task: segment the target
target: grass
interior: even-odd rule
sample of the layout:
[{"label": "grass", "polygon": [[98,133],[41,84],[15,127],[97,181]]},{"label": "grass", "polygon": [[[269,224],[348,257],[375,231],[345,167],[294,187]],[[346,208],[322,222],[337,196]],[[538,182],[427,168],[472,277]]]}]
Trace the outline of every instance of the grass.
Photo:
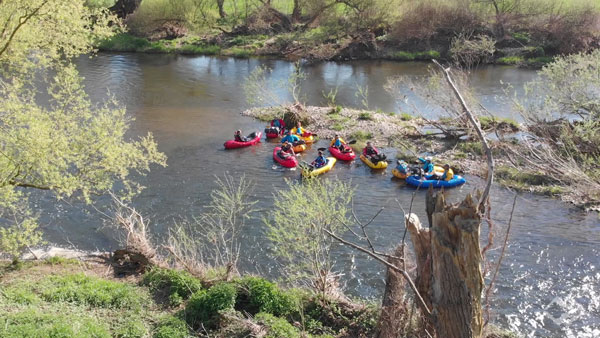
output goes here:
[{"label": "grass", "polygon": [[349,140],[365,141],[373,138],[373,134],[372,133],[359,130],[360,131],[356,131],[349,135]]},{"label": "grass", "polygon": [[563,188],[557,185],[558,183],[544,174],[539,172],[527,171],[506,166],[498,166],[495,172],[498,182],[503,185],[508,186],[521,191],[534,191],[551,196],[559,195],[563,192]]},{"label": "grass", "polygon": [[373,117],[371,113],[369,112],[361,112],[360,114],[359,112],[358,120],[363,120],[372,121],[373,119]]},{"label": "grass", "polygon": [[517,132],[520,128],[519,124],[516,120],[509,118],[493,117],[487,116],[480,116],[479,120],[483,129],[491,129],[495,127],[501,127],[505,126]]},{"label": "grass", "polygon": [[523,63],[525,59],[521,56],[507,56],[505,57],[497,58],[496,63],[500,64],[509,65],[518,65]]},{"label": "grass", "polygon": [[429,60],[439,58],[441,56],[439,52],[434,50],[428,50],[430,51],[418,52],[413,52],[399,51],[388,54],[390,58],[396,60],[404,61],[425,60]]},{"label": "grass", "polygon": [[410,114],[406,113],[402,113],[399,115],[401,120],[404,121],[409,121],[415,118],[415,117]]},{"label": "grass", "polygon": [[108,39],[101,41],[97,47],[101,50],[105,50],[123,52],[134,52],[143,51],[150,47],[151,43],[147,39],[135,37],[129,34],[123,33],[119,33]]},{"label": "grass", "polygon": [[216,55],[220,53],[221,49],[219,46],[215,45],[201,45],[183,44],[178,50],[179,53],[183,54],[187,54],[210,55]]}]

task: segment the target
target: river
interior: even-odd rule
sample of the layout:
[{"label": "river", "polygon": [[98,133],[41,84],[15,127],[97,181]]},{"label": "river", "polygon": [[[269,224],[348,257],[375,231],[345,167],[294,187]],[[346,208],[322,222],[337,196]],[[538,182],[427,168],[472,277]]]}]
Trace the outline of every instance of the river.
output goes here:
[{"label": "river", "polygon": [[[257,66],[263,64],[273,68],[269,81],[273,84],[286,78],[293,68],[291,63],[277,60],[132,54],[100,54],[95,58],[78,58],[77,63],[93,102],[106,100],[108,89],[125,107],[134,119],[132,135],[153,132],[161,151],[168,155],[168,167],[153,168],[151,173],[138,179],[147,187],[134,201],[134,206],[151,220],[152,229],[158,239],[175,222],[200,213],[215,185],[215,176],[226,171],[235,176],[246,174],[255,184],[254,196],[260,208],[267,209],[272,201],[272,192],[285,187],[285,178],[298,179],[298,171],[284,170],[274,164],[271,156],[273,144],[265,141],[254,147],[232,151],[223,151],[223,142],[231,137],[233,130],[263,130],[264,124],[239,114],[246,106],[242,88],[243,79]],[[492,301],[492,321],[526,336],[563,337],[600,337],[600,221],[597,213],[588,214],[559,201],[529,194],[519,194],[509,244],[496,286],[497,291]],[[342,63],[325,62],[303,66],[307,78],[303,85],[306,103],[323,104],[322,92],[338,87],[338,102],[343,105],[360,106],[355,94],[357,86],[368,87],[370,108],[398,112],[398,103],[382,89],[387,77],[393,75],[425,76],[428,64],[379,61]],[[354,203],[360,218],[369,218],[381,206],[386,208],[371,227],[370,234],[380,249],[388,249],[401,240],[403,213],[395,200],[407,208],[414,191],[391,179],[391,172],[374,172],[358,161],[350,164],[337,164],[334,171],[321,178],[349,180],[358,187]],[[103,226],[102,216],[92,208],[65,202],[58,203],[47,195],[39,199],[46,238],[50,243],[62,246],[74,245],[82,249],[110,250],[117,248],[111,230]],[[477,96],[488,109],[498,115],[512,117],[510,107],[500,99],[505,96],[502,82],[518,88],[535,77],[535,72],[511,67],[489,66],[473,71],[470,77]],[[336,250],[337,269],[345,274],[343,281],[347,293],[373,299],[380,296],[384,283],[384,269],[380,264],[346,248]],[[264,230],[260,220],[254,220],[244,234],[242,270],[277,277],[266,251]],[[492,191],[493,216],[496,228],[504,230],[511,208],[514,192],[495,186]],[[466,177],[470,181],[462,187],[448,192],[450,200],[457,201],[483,184],[477,177]],[[416,193],[414,206],[422,221],[426,220],[423,205],[425,193]],[[301,156],[307,160],[315,156],[314,150]],[[482,227],[482,238],[487,238],[487,225]],[[502,233],[497,233],[495,248],[501,241]],[[427,112],[426,102],[417,107]],[[496,257],[499,250],[492,250],[490,258]],[[384,149],[391,157],[395,149]]]}]

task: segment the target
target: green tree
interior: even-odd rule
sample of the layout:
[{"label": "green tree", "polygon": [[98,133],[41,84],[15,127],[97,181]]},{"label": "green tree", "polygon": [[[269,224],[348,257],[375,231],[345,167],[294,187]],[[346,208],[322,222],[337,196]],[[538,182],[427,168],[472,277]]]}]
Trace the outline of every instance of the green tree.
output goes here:
[{"label": "green tree", "polygon": [[350,204],[353,194],[353,189],[349,183],[338,181],[323,181],[315,179],[300,183],[294,183],[288,180],[288,188],[277,192],[272,210],[264,220],[268,230],[267,236],[272,243],[273,255],[284,265],[284,272],[292,282],[309,283],[323,293],[327,291],[327,280],[333,270],[335,260],[330,256],[335,242],[323,229],[339,233],[349,221]]},{"label": "green tree", "polygon": [[165,156],[157,150],[157,146],[150,134],[135,140],[125,138],[131,119],[127,117],[125,109],[112,100],[99,105],[92,104],[87,96],[78,73],[70,59],[79,55],[92,53],[94,43],[112,35],[119,26],[117,19],[109,14],[106,9],[87,7],[84,0],[65,1],[61,0],[14,0],[0,2],[0,20],[3,24],[0,35],[0,164],[0,212],[4,225],[0,231],[0,251],[16,258],[24,247],[39,243],[41,236],[37,229],[36,216],[27,203],[27,195],[36,189],[52,191],[59,199],[75,196],[89,203],[92,195],[98,195],[112,189],[116,181],[122,182],[127,193],[136,193],[142,187],[128,179],[130,172],[143,173],[148,171],[151,164],[165,165]]}]

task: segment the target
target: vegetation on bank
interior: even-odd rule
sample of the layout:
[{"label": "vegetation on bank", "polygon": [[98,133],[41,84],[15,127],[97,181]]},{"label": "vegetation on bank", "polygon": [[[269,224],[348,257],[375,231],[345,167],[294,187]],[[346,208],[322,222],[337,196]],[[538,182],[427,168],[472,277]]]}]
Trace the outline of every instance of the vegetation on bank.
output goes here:
[{"label": "vegetation on bank", "polygon": [[[235,1],[231,0],[210,0],[173,2],[166,0],[144,0],[125,20],[126,28],[133,37],[114,37],[98,45],[103,50],[173,53],[215,54],[245,57],[253,55],[272,55],[281,57],[326,60],[369,59],[374,58],[408,61],[441,58],[462,62],[514,64],[529,66],[539,66],[549,61],[551,56],[590,50],[600,45],[600,32],[594,23],[600,16],[600,7],[596,2],[587,0],[553,1],[526,0],[452,1],[429,0],[425,1],[341,0],[314,1],[310,0]],[[137,41],[133,36],[146,39]]]},{"label": "vegetation on bank", "polygon": [[376,305],[344,302],[334,299],[325,299],[307,289],[284,289],[262,278],[253,276],[241,277],[228,281],[208,281],[199,279],[183,271],[155,268],[141,275],[123,279],[108,276],[111,266],[96,262],[53,258],[45,261],[26,262],[17,268],[7,263],[0,265],[0,337],[86,337],[171,338],[195,336],[200,334],[221,337],[256,335],[277,338],[310,337],[346,337],[373,336],[379,312]]}]

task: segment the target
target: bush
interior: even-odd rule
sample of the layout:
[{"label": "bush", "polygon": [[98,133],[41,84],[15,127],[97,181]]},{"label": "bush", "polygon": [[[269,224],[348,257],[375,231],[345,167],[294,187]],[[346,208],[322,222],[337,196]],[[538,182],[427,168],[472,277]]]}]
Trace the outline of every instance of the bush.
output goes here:
[{"label": "bush", "polygon": [[88,276],[81,274],[72,274],[74,275],[56,276],[49,277],[50,286],[42,291],[42,298],[49,302],[69,302],[107,308],[123,308],[136,309],[141,307],[142,302],[146,300],[134,287],[128,284],[110,281]]},{"label": "bush", "polygon": [[188,328],[186,322],[179,318],[169,315],[160,319],[160,320],[155,329],[153,334],[153,338],[184,338],[188,336]]},{"label": "bush", "polygon": [[373,138],[373,134],[369,132],[365,132],[365,131],[360,130],[353,133],[349,136],[349,139],[352,140],[362,141],[367,140]]},{"label": "bush", "polygon": [[265,338],[301,338],[300,331],[284,319],[276,317],[268,313],[258,313],[254,318],[269,328],[269,330]]},{"label": "bush", "polygon": [[401,113],[400,115],[400,119],[403,121],[409,121],[411,120],[415,118],[410,114],[408,113]]},{"label": "bush", "polygon": [[107,327],[103,324],[90,317],[76,317],[58,314],[44,313],[32,310],[27,310],[22,312],[0,315],[0,337],[25,337],[48,338],[64,337],[81,338],[95,337],[96,338],[110,338],[111,336]]},{"label": "bush", "polygon": [[215,321],[220,311],[233,309],[236,301],[237,291],[234,285],[230,283],[221,283],[211,287],[208,291],[201,290],[193,294],[188,303],[185,310],[187,322],[194,327],[198,327],[198,324],[202,323],[206,327],[215,327]]},{"label": "bush", "polygon": [[[239,280],[238,284],[247,295],[248,307],[243,306],[238,309],[247,311],[252,314],[260,312],[264,312],[272,314],[276,316],[286,316],[296,312],[299,300],[296,296],[289,292],[282,291],[273,283],[259,277],[246,277]],[[238,303],[241,301],[238,298]]]},{"label": "bush", "polygon": [[358,117],[358,120],[373,120],[372,114],[369,112],[361,112]]},{"label": "bush", "polygon": [[168,295],[172,305],[179,305],[182,301],[187,299],[194,293],[202,289],[201,282],[186,271],[182,271],[159,268],[153,268],[153,269],[145,273],[141,284],[147,286],[154,292],[165,290]]}]

